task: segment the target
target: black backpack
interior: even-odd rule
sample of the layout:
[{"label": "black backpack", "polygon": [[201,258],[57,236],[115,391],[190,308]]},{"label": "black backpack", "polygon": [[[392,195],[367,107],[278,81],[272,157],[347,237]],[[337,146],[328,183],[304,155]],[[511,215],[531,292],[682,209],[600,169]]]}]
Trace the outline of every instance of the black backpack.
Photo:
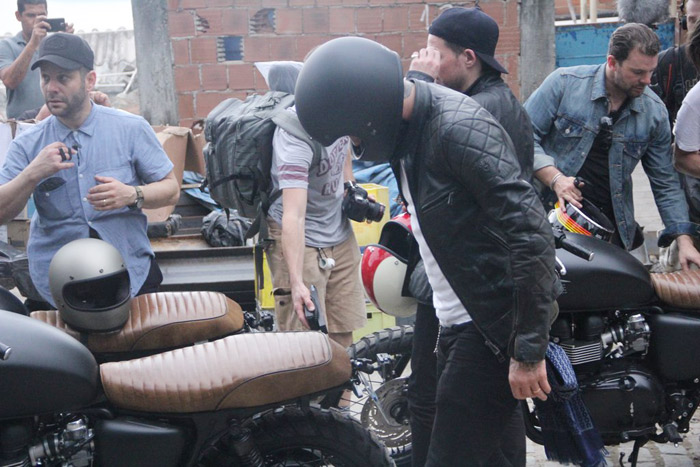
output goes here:
[{"label": "black backpack", "polygon": [[286,110],[294,104],[294,95],[286,93],[272,91],[262,95],[254,94],[243,100],[232,98],[224,100],[212,110],[206,118],[204,134],[207,142],[204,151],[207,172],[205,184],[209,187],[211,197],[224,208],[237,210],[240,215],[255,219],[246,235],[247,239],[258,233],[270,206],[280,193],[270,197],[271,184],[272,141],[275,128],[279,126],[292,135],[306,142],[313,151],[312,167],[318,165],[324,149],[320,143],[313,140],[305,131],[294,113]]}]

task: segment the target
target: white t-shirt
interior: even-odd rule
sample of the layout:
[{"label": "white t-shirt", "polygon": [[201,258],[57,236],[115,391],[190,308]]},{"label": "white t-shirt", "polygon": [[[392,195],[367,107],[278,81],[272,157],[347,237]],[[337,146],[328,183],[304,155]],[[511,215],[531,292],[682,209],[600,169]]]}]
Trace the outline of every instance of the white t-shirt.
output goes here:
[{"label": "white t-shirt", "polygon": [[694,152],[700,150],[700,86],[695,85],[688,93],[685,97],[676,118],[676,122],[674,127],[675,143],[678,148],[686,152]]},{"label": "white t-shirt", "polygon": [[[344,193],[344,173],[345,161],[350,149],[350,138],[346,136],[340,138],[327,147],[317,166],[311,167],[314,154],[308,145],[280,128],[276,128],[273,139],[273,157],[271,170],[272,194],[287,188],[301,188],[307,190],[307,201],[305,223],[305,242],[306,246],[323,248],[335,246],[345,241],[350,236],[352,229],[349,221],[342,213],[342,204]],[[272,204],[267,214],[281,225],[283,208],[281,195]]]},{"label": "white t-shirt", "polygon": [[436,315],[441,325],[447,327],[471,321],[471,317],[446,279],[426,242],[421,230],[414,204],[412,200],[404,169],[402,163],[401,170],[401,181],[402,193],[408,203],[408,211],[410,215],[412,232],[418,244],[420,253],[429,282],[433,290],[433,305],[436,311]]}]

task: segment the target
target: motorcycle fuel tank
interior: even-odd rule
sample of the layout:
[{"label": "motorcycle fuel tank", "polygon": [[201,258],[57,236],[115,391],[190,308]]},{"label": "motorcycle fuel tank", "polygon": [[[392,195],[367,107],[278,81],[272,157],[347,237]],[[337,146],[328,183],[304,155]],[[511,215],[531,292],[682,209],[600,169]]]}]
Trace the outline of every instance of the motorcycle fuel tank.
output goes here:
[{"label": "motorcycle fuel tank", "polygon": [[0,310],[0,343],[10,347],[11,351],[5,360],[0,360],[0,378],[2,393],[0,400],[0,419],[15,418],[53,412],[64,411],[83,407],[93,401],[97,392],[98,366],[93,356],[80,342],[54,327],[22,315]]},{"label": "motorcycle fuel tank", "polygon": [[556,254],[566,268],[566,273],[561,279],[564,291],[557,300],[561,311],[571,312],[626,308],[647,304],[653,301],[655,296],[649,273],[641,262],[623,249],[594,237],[567,232],[565,236],[568,240],[594,252],[594,258],[589,262],[562,249],[557,249]]}]

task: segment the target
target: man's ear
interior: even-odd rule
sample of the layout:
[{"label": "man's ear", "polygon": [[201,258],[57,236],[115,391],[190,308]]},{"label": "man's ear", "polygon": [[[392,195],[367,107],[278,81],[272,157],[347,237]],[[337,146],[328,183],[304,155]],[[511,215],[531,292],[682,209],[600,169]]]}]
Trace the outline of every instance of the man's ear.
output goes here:
[{"label": "man's ear", "polygon": [[607,58],[606,63],[608,68],[612,70],[615,70],[618,66],[619,63],[613,55],[608,55]]},{"label": "man's ear", "polygon": [[90,70],[86,75],[85,80],[86,88],[87,92],[93,91],[95,87],[96,81],[96,73],[94,70]]},{"label": "man's ear", "polygon": [[17,21],[21,21],[21,15],[19,11],[17,11],[15,12],[15,16],[17,20]]},{"label": "man's ear", "polygon": [[461,53],[461,58],[464,60],[467,67],[471,67],[475,64],[477,63],[478,59],[475,52],[471,49],[466,49]]}]

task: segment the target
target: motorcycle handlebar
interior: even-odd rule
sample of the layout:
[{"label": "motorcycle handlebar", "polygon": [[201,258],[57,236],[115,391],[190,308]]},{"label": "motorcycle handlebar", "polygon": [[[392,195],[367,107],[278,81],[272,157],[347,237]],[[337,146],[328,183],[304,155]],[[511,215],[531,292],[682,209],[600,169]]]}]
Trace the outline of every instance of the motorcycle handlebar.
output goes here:
[{"label": "motorcycle handlebar", "polygon": [[586,248],[576,244],[567,239],[565,234],[561,232],[554,232],[555,242],[555,247],[563,249],[567,251],[576,256],[588,261],[592,261],[594,257],[594,252]]}]

